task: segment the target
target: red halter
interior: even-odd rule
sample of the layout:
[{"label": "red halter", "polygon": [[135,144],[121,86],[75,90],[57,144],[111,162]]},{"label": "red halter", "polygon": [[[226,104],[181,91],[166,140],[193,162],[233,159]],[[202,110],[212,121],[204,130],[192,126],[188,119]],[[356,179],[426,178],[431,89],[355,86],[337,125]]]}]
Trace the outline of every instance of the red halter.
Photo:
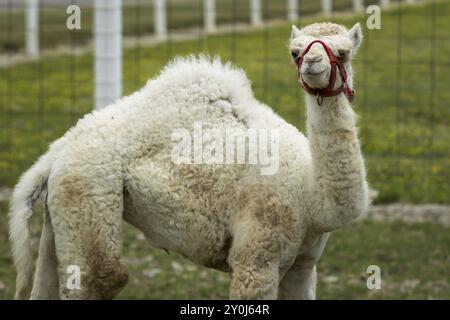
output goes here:
[{"label": "red halter", "polygon": [[[317,96],[317,101],[320,106],[323,101],[323,97],[328,97],[337,95],[343,92],[349,101],[352,102],[355,94],[355,91],[348,86],[347,81],[347,74],[344,66],[333,53],[331,49],[326,45],[326,43],[320,40],[315,40],[309,44],[301,56],[296,61],[297,71],[297,75],[298,79],[304,90],[310,94]],[[324,48],[329,58],[331,67],[331,72],[328,87],[321,89],[316,89],[309,87],[302,77],[300,72],[301,66],[304,60],[304,57],[315,43],[320,43]],[[333,89],[335,85],[336,79],[336,67],[338,67],[342,82],[340,87],[336,89]]]}]

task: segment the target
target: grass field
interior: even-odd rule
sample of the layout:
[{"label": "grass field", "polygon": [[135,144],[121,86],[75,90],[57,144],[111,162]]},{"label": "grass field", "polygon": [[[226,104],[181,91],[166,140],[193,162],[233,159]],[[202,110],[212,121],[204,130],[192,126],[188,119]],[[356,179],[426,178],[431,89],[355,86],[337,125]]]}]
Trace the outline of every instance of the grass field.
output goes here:
[{"label": "grass field", "polygon": [[[91,6],[81,6],[81,13],[82,29],[76,32],[68,31],[65,26],[68,15],[63,5],[58,6],[42,5],[40,12],[40,42],[42,47],[46,48],[58,45],[84,44],[91,40],[93,20],[93,11]],[[24,46],[25,30],[25,16],[23,11],[15,10],[9,10],[5,7],[0,9],[0,50],[14,52],[22,50]],[[173,30],[203,26],[203,0],[167,0],[168,10],[168,30]],[[151,0],[138,0],[129,2],[123,9],[124,35],[140,35],[153,33],[153,6]],[[218,24],[249,21],[249,0],[217,0],[216,4]],[[262,6],[263,18],[267,20],[274,19],[286,19],[286,0],[261,0]],[[315,0],[300,1],[298,10],[300,15],[312,14],[320,11],[320,2]],[[334,0],[334,9],[337,11],[350,8],[353,0]],[[376,0],[366,0],[365,3],[375,3]],[[62,0],[61,3],[67,4],[71,1]]]},{"label": "grass field", "polygon": [[[438,2],[434,5],[410,7],[383,13],[381,30],[364,30],[365,41],[355,62],[357,96],[354,107],[360,116],[361,137],[368,167],[369,181],[380,193],[377,202],[403,201],[417,203],[433,202],[450,203],[450,92],[448,83],[450,43],[450,2]],[[0,128],[0,185],[13,185],[20,173],[44,152],[49,142],[60,136],[75,123],[78,118],[92,109],[93,83],[92,53],[79,56],[58,56],[1,70],[0,75]],[[303,92],[298,87],[286,44],[291,27],[287,24],[254,32],[218,35],[187,42],[170,42],[154,47],[138,47],[124,52],[124,87],[127,95],[143,85],[147,79],[157,74],[165,63],[175,56],[203,52],[221,56],[223,60],[231,60],[244,69],[252,81],[256,96],[271,106],[288,121],[304,130]],[[358,20],[365,25],[363,16],[336,19],[349,26]],[[305,19],[302,24],[312,22]]]},{"label": "grass field", "polygon": [[[450,284],[448,275],[450,239],[449,228],[433,224],[407,224],[399,222],[378,222],[364,221],[332,234],[318,268],[319,275],[318,298],[323,299],[450,299]],[[129,283],[118,298],[123,299],[226,299],[228,295],[229,278],[228,274],[200,267],[173,253],[168,254],[164,251],[151,248],[143,239],[142,235],[129,225],[125,229],[124,261],[129,269]],[[7,239],[6,218],[7,203],[0,203],[0,299],[12,299],[15,273],[12,266]],[[369,265],[377,265],[381,268],[382,286],[381,290],[368,290],[366,286],[367,276],[366,270]],[[37,247],[42,210],[38,210],[33,219],[34,247]]]}]

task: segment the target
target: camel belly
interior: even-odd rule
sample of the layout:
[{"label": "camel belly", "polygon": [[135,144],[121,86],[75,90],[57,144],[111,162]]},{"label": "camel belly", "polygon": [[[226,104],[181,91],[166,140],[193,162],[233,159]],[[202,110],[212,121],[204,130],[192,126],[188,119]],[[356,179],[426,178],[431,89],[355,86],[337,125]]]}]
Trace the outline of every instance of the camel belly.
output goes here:
[{"label": "camel belly", "polygon": [[[231,236],[225,226],[216,223],[196,212],[178,212],[168,211],[166,207],[158,211],[148,210],[145,205],[134,202],[125,196],[125,205],[124,220],[139,229],[143,232],[147,240],[153,247],[175,252],[201,265],[224,271],[228,270],[227,258],[231,243]],[[152,210],[156,207],[153,205]]]},{"label": "camel belly", "polygon": [[202,185],[191,185],[189,180],[185,178],[179,178],[179,174],[167,173],[158,166],[151,162],[145,162],[130,168],[130,172],[124,198],[124,219],[128,222],[142,231],[152,246],[176,252],[199,264],[224,271],[228,270],[227,259],[232,240],[229,225],[229,217],[225,197],[214,193],[214,182],[205,178]]}]

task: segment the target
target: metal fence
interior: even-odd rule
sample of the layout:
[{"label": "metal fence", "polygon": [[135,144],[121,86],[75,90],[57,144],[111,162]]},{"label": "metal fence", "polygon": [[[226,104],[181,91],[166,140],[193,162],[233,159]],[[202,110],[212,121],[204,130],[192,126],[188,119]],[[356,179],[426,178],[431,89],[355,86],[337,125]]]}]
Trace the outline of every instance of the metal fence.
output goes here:
[{"label": "metal fence", "polygon": [[[290,21],[300,26],[317,21],[331,20],[348,25],[358,21],[364,26],[364,44],[355,60],[357,97],[354,107],[360,116],[361,137],[372,187],[379,191],[378,201],[437,202],[450,202],[450,83],[446,79],[450,64],[450,6],[448,1],[286,0],[136,0],[113,1],[0,0],[0,186],[12,186],[22,171],[30,165],[46,150],[48,143],[60,136],[95,106],[100,107],[123,94],[129,94],[140,87],[174,56],[203,52],[230,60],[245,69],[252,81],[256,95],[290,122],[304,131],[303,93],[299,90],[286,46],[290,31]],[[381,5],[381,30],[370,30],[365,27],[369,14],[365,9],[372,4]],[[66,9],[71,5],[79,5],[81,29],[67,29],[67,18],[73,12]],[[123,35],[114,41],[115,30]]]}]

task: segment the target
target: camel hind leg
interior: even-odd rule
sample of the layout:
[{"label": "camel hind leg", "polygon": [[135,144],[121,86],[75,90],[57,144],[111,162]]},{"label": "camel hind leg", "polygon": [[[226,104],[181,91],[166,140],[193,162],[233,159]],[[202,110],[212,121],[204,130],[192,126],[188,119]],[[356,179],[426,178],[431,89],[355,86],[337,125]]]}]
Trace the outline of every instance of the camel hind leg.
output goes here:
[{"label": "camel hind leg", "polygon": [[113,299],[128,282],[128,274],[126,266],[121,263],[122,247],[122,228],[123,200],[121,183],[109,178],[100,182],[94,179],[90,179],[81,173],[76,175],[67,173],[54,180],[49,191],[49,207],[55,235],[56,254],[58,262],[59,290],[60,297],[64,299]]}]

